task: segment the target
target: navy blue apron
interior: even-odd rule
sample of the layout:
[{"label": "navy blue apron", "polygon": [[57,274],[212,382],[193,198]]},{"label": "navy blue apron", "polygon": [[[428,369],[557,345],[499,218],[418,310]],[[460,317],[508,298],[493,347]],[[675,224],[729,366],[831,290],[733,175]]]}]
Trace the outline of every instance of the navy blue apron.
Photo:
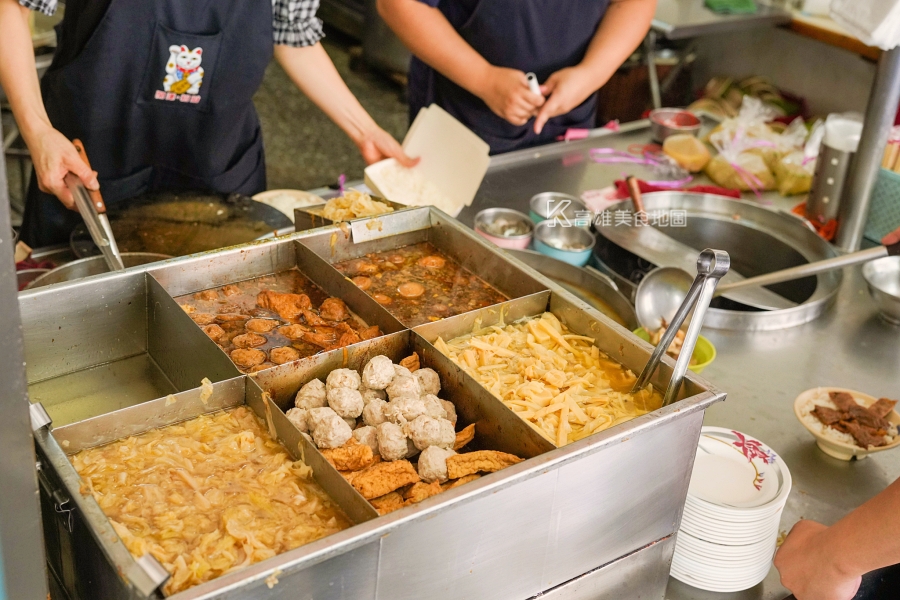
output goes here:
[{"label": "navy blue apron", "polygon": [[[252,195],[265,189],[265,168],[261,129],[252,101],[273,54],[272,0],[111,0],[105,14],[77,57],[63,65],[51,65],[40,85],[51,124],[67,137],[82,139],[94,169],[98,172],[103,197],[109,207],[145,192],[191,190]],[[40,191],[33,174],[22,227],[22,239],[34,247],[68,241],[69,232],[81,221],[78,214],[68,210],[54,197]]]},{"label": "navy blue apron", "polygon": [[[609,0],[479,0],[467,14],[466,5],[472,5],[472,0],[440,0],[437,5],[464,40],[492,65],[535,73],[542,84],[554,72],[580,63],[609,5]],[[533,119],[523,126],[516,126],[493,113],[483,101],[435,71],[414,57],[410,67],[409,84],[410,115],[413,119],[420,109],[435,102],[471,129],[490,145],[492,155],[551,142],[570,128],[590,128],[594,126],[597,97],[596,92],[569,113],[550,119],[539,136],[533,132]]]}]

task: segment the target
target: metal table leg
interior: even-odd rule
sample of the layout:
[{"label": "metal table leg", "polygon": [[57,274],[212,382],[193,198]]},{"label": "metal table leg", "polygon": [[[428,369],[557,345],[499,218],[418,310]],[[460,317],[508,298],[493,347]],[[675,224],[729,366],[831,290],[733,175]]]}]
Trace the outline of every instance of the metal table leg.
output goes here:
[{"label": "metal table leg", "polygon": [[866,112],[864,125],[858,150],[850,165],[847,180],[838,210],[836,245],[849,253],[860,248],[869,211],[871,195],[881,163],[882,155],[900,100],[900,48],[895,48],[881,55]]},{"label": "metal table leg", "polygon": [[657,40],[657,33],[651,29],[648,33],[645,39],[645,49],[653,108],[661,108],[661,98],[660,85],[657,72],[655,58],[655,48]]}]

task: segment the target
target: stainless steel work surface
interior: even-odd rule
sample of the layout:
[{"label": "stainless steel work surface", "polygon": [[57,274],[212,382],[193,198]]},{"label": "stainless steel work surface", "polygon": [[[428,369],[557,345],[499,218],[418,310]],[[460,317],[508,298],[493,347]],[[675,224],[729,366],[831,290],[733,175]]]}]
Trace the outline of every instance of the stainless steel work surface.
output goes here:
[{"label": "stainless steel work surface", "polygon": [[[620,131],[615,133],[604,130],[594,130],[591,137],[579,141],[560,143],[522,150],[492,157],[490,166],[472,204],[462,210],[456,219],[472,228],[475,215],[483,209],[498,207],[510,208],[528,214],[530,198],[538,193],[548,191],[560,192],[580,197],[584,192],[608,187],[616,180],[631,175],[647,180],[659,179],[648,166],[625,163],[601,164],[590,159],[591,148],[610,148],[621,151],[652,143],[648,120],[642,120],[621,125]],[[765,206],[786,211],[799,202],[801,197],[782,198],[777,192],[764,192],[758,199]],[[689,185],[712,185],[711,180],[700,172]],[[746,200],[757,199],[751,194],[744,194]]]},{"label": "stainless steel work surface", "polygon": [[[879,492],[900,475],[900,452],[894,451],[873,454],[862,461],[845,462],[827,456],[816,447],[814,439],[796,419],[793,412],[793,400],[804,390],[818,386],[838,386],[859,390],[875,396],[897,398],[900,387],[900,328],[882,322],[866,289],[859,266],[846,269],[836,306],[816,321],[781,331],[750,333],[705,330],[704,334],[717,347],[718,357],[704,372],[703,376],[728,391],[728,401],[708,408],[704,424],[737,429],[759,438],[779,453],[791,471],[794,484],[780,525],[785,533],[801,517],[831,524]],[[780,584],[774,567],[764,582],[748,591],[728,595],[701,591],[671,579],[666,598],[670,600],[781,600],[789,594]]]},{"label": "stainless steel work surface", "polygon": [[703,0],[659,0],[651,27],[659,34],[669,39],[679,39],[752,28],[758,26],[771,26],[785,24],[791,21],[791,14],[783,9],[765,6],[757,1],[758,11],[753,14],[719,15],[705,7]]}]

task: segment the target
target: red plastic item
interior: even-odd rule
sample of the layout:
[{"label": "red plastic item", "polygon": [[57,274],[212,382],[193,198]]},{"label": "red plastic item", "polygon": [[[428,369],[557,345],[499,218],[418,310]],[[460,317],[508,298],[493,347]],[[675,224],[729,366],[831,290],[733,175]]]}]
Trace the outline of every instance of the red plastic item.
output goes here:
[{"label": "red plastic item", "polygon": [[[670,188],[652,185],[642,180],[638,180],[639,188],[642,194],[663,191],[679,191],[711,194],[740,199],[742,194],[739,191],[721,187],[708,185],[702,185],[690,186],[682,188]],[[617,197],[623,199],[630,198],[626,182],[623,180],[616,180],[615,184],[617,192]]]}]

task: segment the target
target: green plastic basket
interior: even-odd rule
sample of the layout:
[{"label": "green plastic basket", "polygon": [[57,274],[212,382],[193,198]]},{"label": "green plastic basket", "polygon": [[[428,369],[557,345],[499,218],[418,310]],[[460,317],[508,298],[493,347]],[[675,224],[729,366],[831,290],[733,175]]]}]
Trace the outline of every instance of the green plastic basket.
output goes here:
[{"label": "green plastic basket", "polygon": [[870,211],[865,231],[865,237],[879,245],[883,236],[900,227],[900,174],[883,168],[879,172],[871,197]]}]

